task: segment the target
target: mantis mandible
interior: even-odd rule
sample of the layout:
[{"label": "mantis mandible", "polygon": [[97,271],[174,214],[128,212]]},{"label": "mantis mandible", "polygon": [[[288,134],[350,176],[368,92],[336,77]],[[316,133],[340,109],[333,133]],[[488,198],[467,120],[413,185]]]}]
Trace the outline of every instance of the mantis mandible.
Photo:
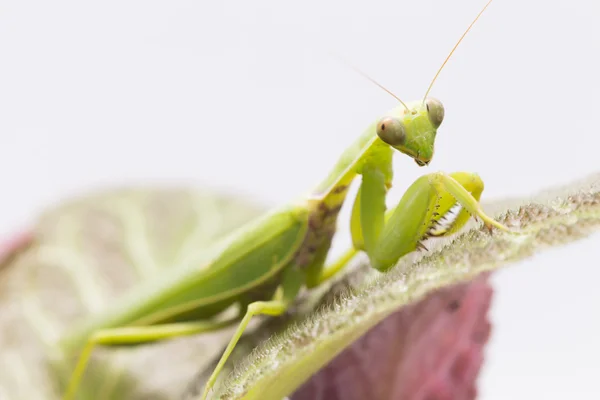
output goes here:
[{"label": "mantis mandible", "polygon": [[[471,216],[481,219],[487,227],[508,231],[506,227],[485,214],[478,203],[484,187],[483,182],[475,173],[459,172],[448,174],[441,172],[424,175],[412,184],[395,207],[386,212],[386,194],[393,180],[392,157],[396,151],[408,155],[420,166],[428,165],[433,158],[436,133],[444,118],[444,108],[441,102],[429,96],[429,92],[444,66],[470,29],[489,5],[490,0],[467,28],[435,75],[422,100],[406,103],[388,91],[401,103],[371,125],[341,156],[331,172],[308,196],[290,205],[284,206],[233,232],[219,244],[206,265],[175,272],[170,276],[145,282],[107,310],[82,321],[59,344],[71,354],[80,354],[64,395],[65,400],[73,399],[95,346],[136,344],[217,330],[237,322],[238,327],[205,386],[202,399],[207,398],[227,360],[252,318],[261,315],[278,316],[285,312],[303,287],[314,288],[334,276],[360,251],[366,253],[373,268],[386,273],[401,257],[423,247],[422,241],[433,236],[445,236],[456,232],[467,223]],[[324,266],[336,228],[338,214],[347,196],[349,186],[360,174],[362,181],[352,207],[350,228],[353,246],[331,265]],[[239,315],[231,319],[215,319],[234,304],[239,306]]]}]

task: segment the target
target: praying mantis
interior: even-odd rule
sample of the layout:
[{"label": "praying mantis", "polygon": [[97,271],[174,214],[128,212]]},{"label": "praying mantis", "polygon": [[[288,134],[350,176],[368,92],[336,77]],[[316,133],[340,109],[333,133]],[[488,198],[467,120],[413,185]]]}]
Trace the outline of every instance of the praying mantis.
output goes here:
[{"label": "praying mantis", "polygon": [[[478,204],[484,187],[481,177],[471,172],[433,173],[418,178],[408,189],[395,207],[386,211],[386,195],[393,182],[392,158],[396,151],[409,156],[420,166],[428,165],[433,157],[436,134],[444,119],[444,108],[441,102],[428,95],[444,66],[470,29],[490,4],[490,0],[475,18],[454,47],[431,82],[422,100],[406,103],[388,91],[400,104],[373,123],[341,156],[328,176],[304,198],[275,210],[238,229],[216,244],[205,264],[172,272],[168,275],[141,284],[106,310],[78,323],[58,344],[66,353],[79,356],[65,391],[63,400],[73,400],[94,348],[98,346],[137,344],[214,331],[236,323],[238,327],[204,388],[202,399],[207,399],[226,362],[252,318],[262,315],[277,316],[285,312],[303,288],[311,289],[327,281],[343,269],[358,252],[365,252],[373,268],[385,273],[407,254],[424,247],[422,242],[430,237],[445,236],[456,232],[473,217],[478,218],[490,229],[509,230],[486,214]],[[360,175],[361,182],[352,207],[350,225],[352,247],[331,265],[324,265],[336,230],[338,214],[347,197],[349,186]],[[239,314],[231,318],[217,318],[236,304],[239,308]]]}]

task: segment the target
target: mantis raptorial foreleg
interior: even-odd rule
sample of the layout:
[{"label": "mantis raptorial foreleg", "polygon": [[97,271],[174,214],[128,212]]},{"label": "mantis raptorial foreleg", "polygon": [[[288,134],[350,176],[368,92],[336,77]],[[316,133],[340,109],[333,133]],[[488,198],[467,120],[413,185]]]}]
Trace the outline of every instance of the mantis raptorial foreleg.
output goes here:
[{"label": "mantis raptorial foreleg", "polygon": [[[312,286],[316,286],[330,278],[343,269],[347,263],[359,250],[363,250],[368,254],[371,264],[380,271],[388,270],[404,255],[417,249],[421,241],[428,236],[442,236],[454,233],[466,224],[471,216],[479,217],[489,227],[495,227],[504,231],[508,229],[484,213],[479,204],[484,185],[478,175],[466,172],[456,172],[449,175],[441,172],[426,175],[415,181],[404,195],[398,205],[386,213],[385,198],[388,186],[385,174],[376,168],[365,168],[362,173],[363,179],[354,203],[351,220],[351,228],[353,247],[331,265],[324,268],[319,277],[315,279]],[[461,206],[461,210],[448,219],[448,213],[457,206]]]},{"label": "mantis raptorial foreleg", "polygon": [[[455,232],[467,222],[470,215],[481,218],[488,227],[495,227],[504,231],[508,229],[484,213],[479,204],[479,199],[483,190],[483,183],[477,174],[459,172],[448,175],[440,172],[422,176],[411,185],[387,220],[385,216],[385,203],[386,187],[384,175],[376,169],[367,168],[363,172],[363,180],[359,195],[359,206],[354,208],[354,213],[359,212],[360,225],[354,225],[352,232],[355,244],[363,241],[363,248],[368,255],[372,266],[381,271],[389,270],[400,257],[418,248],[422,240],[430,236],[441,236]],[[458,211],[454,215],[451,211]]]}]

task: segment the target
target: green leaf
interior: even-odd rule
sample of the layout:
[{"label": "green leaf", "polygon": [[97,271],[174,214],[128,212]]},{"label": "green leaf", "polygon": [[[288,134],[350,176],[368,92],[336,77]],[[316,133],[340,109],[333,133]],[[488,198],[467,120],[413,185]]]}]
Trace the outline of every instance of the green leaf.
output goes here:
[{"label": "green leaf", "polygon": [[[154,189],[148,188],[109,191],[68,202],[46,212],[31,231],[15,238],[6,247],[15,250],[7,254],[0,253],[0,399],[54,399],[62,394],[56,383],[55,372],[69,373],[71,368],[62,364],[60,351],[51,344],[69,327],[71,322],[86,314],[101,310],[113,299],[134,285],[157,274],[163,274],[183,263],[200,259],[203,250],[220,237],[257,216],[264,208],[231,197],[207,192],[196,192],[186,189]],[[164,399],[176,397],[190,379],[202,359],[212,360],[225,340],[218,335],[204,335],[197,338],[189,338],[130,349],[103,351],[99,349],[94,365],[99,365],[84,382],[82,398],[99,399]]]},{"label": "green leaf", "polygon": [[[518,199],[492,204],[484,207],[509,227],[519,231],[519,235],[496,232],[491,233],[474,224],[450,242],[440,243],[427,253],[404,258],[386,275],[370,270],[364,262],[340,284],[343,288],[338,296],[316,293],[304,299],[304,308],[274,328],[267,326],[254,334],[258,339],[249,336],[240,348],[237,358],[243,360],[220,386],[214,398],[229,399],[280,399],[291,394],[308,379],[365,334],[397,312],[430,297],[439,295],[441,290],[470,282],[491,271],[529,257],[550,248],[566,244],[585,237],[600,228],[600,175],[581,183],[543,193],[532,199]],[[197,389],[203,385],[204,373],[191,387],[187,398],[196,398]],[[260,345],[245,358],[242,354],[255,346],[246,343],[254,344],[268,336],[268,340]],[[433,337],[431,343],[441,339]],[[281,329],[282,324],[287,325],[286,329]]]}]

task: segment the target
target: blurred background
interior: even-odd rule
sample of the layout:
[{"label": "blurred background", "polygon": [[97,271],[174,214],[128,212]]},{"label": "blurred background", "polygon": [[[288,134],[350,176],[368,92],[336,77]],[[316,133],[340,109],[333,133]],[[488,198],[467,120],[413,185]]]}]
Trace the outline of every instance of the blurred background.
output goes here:
[{"label": "blurred background", "polygon": [[[324,177],[342,150],[378,116],[396,105],[396,101],[331,55],[337,53],[406,100],[420,99],[442,61],[485,2],[472,0],[281,2],[279,1],[105,1],[100,3],[69,1],[4,1],[0,3],[0,179],[3,189],[0,211],[0,239],[30,224],[43,209],[75,195],[117,186],[148,184],[181,185],[214,188],[274,206],[303,194]],[[597,2],[578,0],[567,2],[496,0],[469,34],[439,78],[431,94],[444,102],[447,116],[438,134],[435,158],[428,168],[420,168],[405,156],[396,157],[396,182],[389,202],[397,201],[410,182],[426,172],[467,170],[478,172],[486,182],[486,200],[528,195],[600,172],[598,120],[600,71],[600,8]],[[550,252],[496,273],[494,279],[497,290],[492,313],[494,328],[480,385],[482,399],[589,398],[600,393],[597,385],[600,329],[597,308],[600,303],[599,235]],[[336,251],[349,243],[345,210],[336,242]]]}]

